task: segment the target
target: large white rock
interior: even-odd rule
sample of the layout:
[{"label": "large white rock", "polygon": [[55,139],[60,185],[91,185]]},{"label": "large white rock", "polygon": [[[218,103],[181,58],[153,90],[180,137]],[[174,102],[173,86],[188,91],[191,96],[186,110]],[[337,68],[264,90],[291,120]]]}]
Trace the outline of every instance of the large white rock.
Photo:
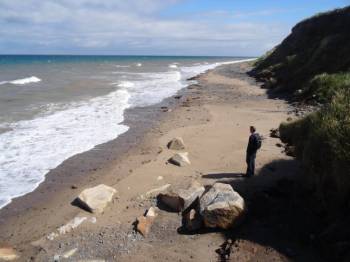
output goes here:
[{"label": "large white rock", "polygon": [[182,152],[184,153],[179,153],[175,154],[172,158],[169,159],[169,162],[173,164],[181,167],[183,166],[190,165],[191,163],[188,157],[188,152]]},{"label": "large white rock", "polygon": [[175,137],[177,138],[173,138],[168,144],[167,147],[172,150],[183,150],[185,149],[185,145],[183,139],[180,137]]},{"label": "large white rock", "polygon": [[213,228],[219,228],[226,229],[230,228],[240,221],[244,214],[246,209],[244,199],[236,192],[232,188],[229,184],[215,183],[209,191],[204,194],[200,200],[200,213],[203,218],[204,224],[206,227]]},{"label": "large white rock", "polygon": [[176,190],[171,188],[167,191],[159,194],[158,196],[158,200],[170,208],[174,211],[179,212],[184,210],[191,206],[193,202],[200,198],[206,189],[201,184],[196,181],[194,181],[188,189],[180,189]]},{"label": "large white rock", "polygon": [[93,213],[102,213],[107,204],[112,201],[113,197],[113,195],[117,192],[114,188],[107,186],[103,184],[101,184],[95,187],[86,189],[82,191],[78,197],[78,201],[82,206],[84,208],[88,210]]},{"label": "large white rock", "polygon": [[12,247],[8,246],[0,246],[0,261],[11,261],[17,259],[19,257],[17,253]]}]

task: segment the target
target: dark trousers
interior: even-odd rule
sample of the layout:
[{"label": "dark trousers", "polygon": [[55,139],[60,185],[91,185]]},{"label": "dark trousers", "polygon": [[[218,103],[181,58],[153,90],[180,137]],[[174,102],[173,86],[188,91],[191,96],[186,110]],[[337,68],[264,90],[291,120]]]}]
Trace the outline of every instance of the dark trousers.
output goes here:
[{"label": "dark trousers", "polygon": [[246,175],[249,176],[254,176],[255,168],[255,164],[256,152],[254,153],[247,153],[246,157],[247,169]]}]

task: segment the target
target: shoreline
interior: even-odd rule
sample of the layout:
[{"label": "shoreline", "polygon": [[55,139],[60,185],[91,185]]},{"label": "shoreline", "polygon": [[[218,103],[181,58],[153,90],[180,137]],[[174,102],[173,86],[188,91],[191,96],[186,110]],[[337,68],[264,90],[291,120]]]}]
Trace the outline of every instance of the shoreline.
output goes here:
[{"label": "shoreline", "polygon": [[[70,188],[79,184],[78,190],[82,187],[87,187],[98,181],[102,182],[105,178],[110,179],[111,175],[118,165],[127,156],[141,150],[143,146],[147,147],[145,141],[148,136],[157,135],[157,127],[164,117],[168,114],[182,102],[177,98],[186,95],[186,89],[193,84],[188,83],[188,85],[180,90],[173,96],[164,99],[159,103],[144,107],[135,107],[126,109],[124,113],[124,121],[120,123],[130,127],[127,131],[116,138],[103,144],[97,145],[92,149],[73,156],[65,160],[58,166],[45,175],[45,179],[31,192],[24,195],[13,198],[10,203],[0,209],[0,223],[4,226],[0,226],[0,236],[5,236],[4,232],[1,228],[7,228],[6,224],[18,223],[23,224],[26,218],[19,218],[28,212],[33,212],[29,209],[39,210],[39,207],[45,206],[46,200],[53,198],[58,194],[71,196],[77,193]],[[226,62],[222,62],[223,64],[194,76],[193,78],[197,78],[209,71],[213,70],[219,66],[247,62],[255,59],[251,58],[242,60]],[[118,173],[118,177],[112,179],[113,183],[116,183],[125,177],[129,175],[131,168]],[[60,225],[61,221],[57,221],[49,226],[53,229]],[[11,238],[2,237],[0,241],[6,242],[11,241]],[[45,213],[50,213],[50,207],[44,207]],[[165,112],[164,108],[169,109],[169,112]],[[70,212],[66,215],[71,215],[74,213]],[[146,163],[149,157],[145,157]]]},{"label": "shoreline", "polygon": [[[65,167],[50,174],[43,184],[34,192],[13,202],[13,209],[7,213],[0,209],[0,241],[12,245],[25,257],[34,256],[42,259],[50,257],[57,247],[58,242],[68,246],[83,241],[88,248],[95,237],[87,237],[83,234],[88,231],[94,236],[104,228],[120,231],[127,237],[132,231],[132,222],[151,202],[141,199],[140,195],[164,183],[170,183],[179,187],[188,185],[192,179],[198,179],[207,184],[226,180],[236,173],[241,173],[245,169],[244,152],[249,121],[257,122],[265,137],[269,130],[286,118],[291,109],[284,101],[268,99],[264,90],[260,89],[253,79],[246,75],[247,63],[220,66],[198,76],[198,84],[191,85],[181,90],[180,99],[169,98],[163,103],[148,108],[143,119],[154,119],[142,123],[131,110],[127,112],[126,120],[135,123],[135,127],[139,124],[145,128],[143,133],[140,128],[129,128],[136,133],[124,134],[117,138],[118,142],[112,141],[100,146],[95,149],[74,157],[64,163]],[[84,224],[72,233],[57,240],[49,242],[45,241],[47,235],[78,215],[91,216],[69,203],[85,188],[96,185],[102,183],[115,187],[118,192],[118,196],[104,214],[97,217],[96,225]],[[189,149],[192,166],[182,169],[165,164],[171,153],[164,147],[173,136],[182,136],[190,147]],[[259,170],[262,166],[276,158],[288,159],[269,139],[257,164]],[[169,227],[172,231],[162,230],[158,232],[165,245],[180,239],[191,246],[187,238],[170,234],[178,225],[177,213],[171,216]],[[147,247],[135,239],[139,249],[132,255],[127,255],[114,251],[126,261],[144,261],[137,256]],[[101,156],[100,169],[93,166],[96,153],[104,152],[104,157]],[[110,258],[105,247],[101,247],[94,256]],[[215,234],[213,239],[209,236],[203,236],[203,241],[209,240],[216,244],[220,242],[219,234]],[[212,249],[200,253],[204,256],[213,257]],[[125,146],[121,152],[116,149],[123,138]],[[162,112],[161,107],[167,104],[172,111]],[[144,253],[151,257],[156,250]],[[233,142],[232,146],[225,142],[228,138]],[[81,255],[87,252],[81,245]],[[40,240],[40,245],[29,244]],[[72,184],[78,189],[71,189]],[[68,238],[75,239],[72,243]],[[73,163],[79,163],[76,168]]]},{"label": "shoreline", "polygon": [[[121,131],[123,132],[113,139],[102,143],[103,144],[98,144],[91,148],[90,146],[86,151],[81,152],[77,152],[61,162],[58,166],[50,169],[48,167],[49,172],[44,175],[40,173],[40,180],[30,185],[30,189],[27,188],[26,194],[22,192],[12,196],[5,205],[1,204],[0,210],[7,206],[16,199],[20,198],[29,194],[37,190],[40,185],[45,182],[45,181],[49,175],[50,177],[52,173],[57,173],[55,169],[61,169],[61,166],[70,161],[70,159],[74,158],[79,155],[84,154],[87,152],[97,150],[104,150],[99,148],[117,139],[122,135],[124,136],[125,133],[129,132],[130,127],[137,126],[136,128],[141,130],[145,130],[142,124],[138,123],[134,120],[129,121],[128,117],[129,118],[135,119],[135,115],[139,115],[138,120],[143,122],[145,126],[150,125],[148,121],[144,121],[141,119],[147,119],[153,121],[152,118],[159,118],[159,112],[157,112],[157,108],[168,107],[171,102],[171,98],[181,93],[183,89],[187,88],[191,83],[188,78],[185,82],[186,82],[186,86],[183,87],[170,97],[167,97],[158,103],[140,107],[136,106],[132,106],[124,110],[123,117],[124,121],[117,124],[119,125],[128,127],[126,131]],[[250,61],[254,59],[242,59],[237,61],[217,62],[209,64],[209,68],[215,66],[235,63],[240,62]],[[151,110],[153,115],[142,112],[145,111],[147,112]],[[0,133],[2,132],[9,131],[6,129],[2,130],[0,129]],[[190,77],[195,79],[198,75]],[[135,134],[134,129],[131,133]],[[204,71],[199,74],[206,73]],[[35,166],[32,166],[35,171]],[[152,116],[158,114],[158,116]],[[142,117],[143,114],[146,117]],[[123,138],[121,143],[123,144]],[[130,125],[127,124],[130,122]]]}]

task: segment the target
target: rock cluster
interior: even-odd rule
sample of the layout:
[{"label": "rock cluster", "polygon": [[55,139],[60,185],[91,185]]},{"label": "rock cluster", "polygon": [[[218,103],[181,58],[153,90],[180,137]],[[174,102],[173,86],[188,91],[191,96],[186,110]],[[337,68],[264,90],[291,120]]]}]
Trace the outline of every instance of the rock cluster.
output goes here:
[{"label": "rock cluster", "polygon": [[[180,167],[186,166],[191,164],[191,163],[188,156],[190,154],[187,152],[179,152],[172,156],[168,161],[170,163]],[[185,145],[183,139],[180,137],[176,137],[169,141],[167,145],[168,149],[173,150],[183,150],[185,149]]]},{"label": "rock cluster", "polygon": [[231,228],[240,222],[244,215],[246,210],[244,199],[228,184],[216,183],[205,192],[205,188],[197,182],[193,182],[189,188],[176,190],[171,189],[158,195],[158,201],[162,204],[168,207],[173,211],[182,212],[183,218],[183,227],[192,232],[201,228],[201,227],[226,229]]}]

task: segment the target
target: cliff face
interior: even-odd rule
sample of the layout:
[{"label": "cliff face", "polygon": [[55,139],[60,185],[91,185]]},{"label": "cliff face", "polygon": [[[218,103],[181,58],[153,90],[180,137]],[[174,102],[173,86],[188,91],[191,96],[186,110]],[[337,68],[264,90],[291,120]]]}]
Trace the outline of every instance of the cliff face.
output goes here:
[{"label": "cliff face", "polygon": [[285,92],[294,95],[300,95],[307,87],[312,79],[316,76],[323,73],[331,74],[350,71],[350,6],[348,7],[317,15],[299,23],[293,28],[291,33],[286,39],[267,55],[258,61],[255,68],[252,72],[257,78],[265,82],[265,86],[276,91]]}]

